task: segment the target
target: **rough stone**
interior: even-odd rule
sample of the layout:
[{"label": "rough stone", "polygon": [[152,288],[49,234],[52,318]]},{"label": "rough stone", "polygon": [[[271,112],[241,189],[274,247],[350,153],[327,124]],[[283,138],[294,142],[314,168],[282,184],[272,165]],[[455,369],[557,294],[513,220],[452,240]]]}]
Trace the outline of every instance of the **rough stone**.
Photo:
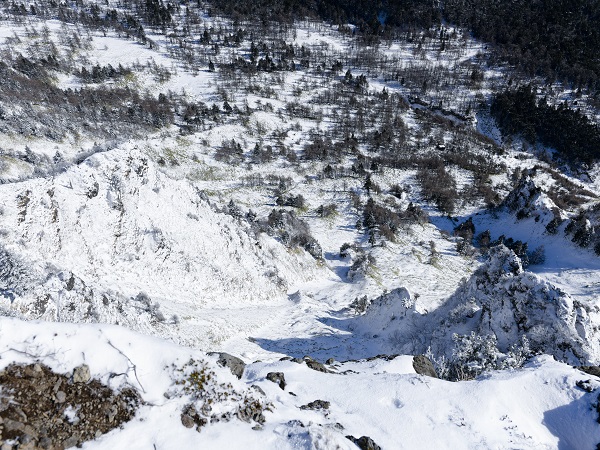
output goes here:
[{"label": "rough stone", "polygon": [[370,437],[366,436],[362,436],[358,439],[351,435],[345,436],[362,450],[381,450],[381,447],[374,442]]},{"label": "rough stone", "polygon": [[413,367],[416,373],[421,375],[430,376],[428,377],[438,378],[437,374],[434,367],[432,363],[426,356],[422,355],[418,355],[413,357]]},{"label": "rough stone", "polygon": [[25,426],[26,425],[21,422],[5,418],[4,421],[4,429],[6,432],[15,431],[24,431]]},{"label": "rough stone", "polygon": [[257,392],[264,396],[266,396],[266,394],[265,392],[260,386],[256,385],[251,385],[251,388],[255,390]]},{"label": "rough stone", "polygon": [[61,391],[58,391],[55,396],[56,398],[56,402],[59,403],[64,403],[66,399],[66,395],[65,392]]},{"label": "rough stone", "polygon": [[600,366],[581,366],[576,368],[590,375],[597,376],[595,377],[600,377]]},{"label": "rough stone", "polygon": [[325,409],[325,410],[329,409],[330,405],[330,401],[316,400],[304,405],[300,406],[300,409],[305,410],[321,410]]},{"label": "rough stone", "polygon": [[589,380],[582,380],[576,381],[576,386],[581,389],[588,393],[590,393],[594,391],[594,387],[591,382],[591,380],[587,379]]},{"label": "rough stone", "polygon": [[217,355],[218,357],[217,363],[223,367],[229,368],[232,373],[240,380],[243,375],[246,364],[239,358],[224,352],[212,352],[207,355],[212,356]]},{"label": "rough stone", "polygon": [[91,378],[91,376],[89,366],[88,366],[84,364],[83,365],[76,367],[73,372],[73,382],[76,383],[87,383]]},{"label": "rough stone", "polygon": [[73,447],[77,445],[79,440],[77,436],[70,436],[72,437],[67,438],[63,443],[64,448],[67,449]]},{"label": "rough stone", "polygon": [[52,442],[50,438],[46,437],[43,437],[39,440],[38,445],[43,449],[48,449],[52,447]]},{"label": "rough stone", "polygon": [[269,372],[266,377],[266,379],[279,385],[279,387],[283,390],[285,390],[286,384],[284,373],[280,372]]},{"label": "rough stone", "polygon": [[326,368],[323,364],[315,360],[309,356],[304,356],[303,360],[310,369],[321,372],[326,373],[331,373],[331,371]]},{"label": "rough stone", "polygon": [[190,415],[186,414],[182,414],[181,417],[181,421],[185,428],[193,428],[195,424],[194,420]]}]

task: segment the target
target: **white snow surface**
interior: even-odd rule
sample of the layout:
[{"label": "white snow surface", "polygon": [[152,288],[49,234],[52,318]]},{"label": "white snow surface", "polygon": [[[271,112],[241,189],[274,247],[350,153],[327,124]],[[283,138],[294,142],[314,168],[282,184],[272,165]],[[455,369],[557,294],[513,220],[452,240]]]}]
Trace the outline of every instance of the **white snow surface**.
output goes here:
[{"label": "white snow surface", "polygon": [[[455,449],[553,449],[591,449],[600,439],[600,429],[591,406],[596,400],[595,396],[575,387],[576,381],[589,379],[588,375],[545,356],[536,357],[521,370],[500,372],[471,381],[454,383],[417,375],[412,367],[412,357],[401,356],[389,361],[379,359],[334,364],[327,368],[340,373],[322,373],[291,361],[249,363],[240,381],[225,369],[216,365],[214,357],[208,357],[202,352],[131,332],[121,327],[104,325],[27,322],[12,318],[0,318],[0,369],[12,362],[45,364],[57,372],[70,374],[75,366],[86,363],[90,368],[91,375],[115,389],[128,385],[139,390],[144,401],[133,420],[97,439],[83,444],[84,449],[204,448],[293,449],[355,449],[345,435],[368,435],[384,449],[440,448]],[[181,425],[181,410],[191,399],[178,391],[174,382],[173,368],[181,367],[191,359],[206,362],[221,382],[231,383],[237,391],[251,390],[251,385],[260,386],[272,407],[261,430],[253,430],[251,424],[235,420],[205,426],[200,433]],[[298,407],[318,399],[331,402],[328,411],[302,410]],[[287,383],[285,390],[265,379],[268,372],[284,372]],[[592,386],[599,387],[600,382],[594,378]]]},{"label": "white snow surface", "polygon": [[[285,144],[300,151],[309,131],[328,125],[298,118],[294,132],[276,113],[304,73],[285,73],[282,91],[274,97],[246,96],[252,109],[269,102],[276,110],[254,110],[245,125],[227,122],[183,138],[173,129],[135,141],[116,143],[53,176],[0,185],[0,260],[3,283],[0,288],[0,369],[13,362],[41,362],[64,374],[80,364],[89,364],[93,376],[118,389],[128,384],[139,390],[145,402],[132,422],[82,446],[87,449],[289,449],[356,449],[344,435],[369,436],[384,449],[590,449],[600,442],[600,428],[594,406],[598,394],[582,391],[574,383],[591,378],[593,387],[600,387],[600,381],[546,355],[535,356],[523,369],[495,371],[473,380],[454,383],[415,374],[411,356],[365,360],[381,353],[423,353],[430,347],[439,355],[452,355],[452,333],[497,333],[502,351],[527,332],[515,320],[515,305],[529,309],[529,337],[562,338],[545,348],[563,361],[599,363],[600,260],[590,251],[578,248],[562,236],[549,236],[544,229],[555,205],[541,193],[527,207],[532,216],[521,221],[505,210],[472,215],[477,232],[489,229],[494,239],[503,234],[546,249],[546,263],[525,271],[496,270],[497,279],[482,281],[496,266],[456,253],[456,239],[440,231],[451,231],[456,224],[429,207],[432,223],[402,228],[395,242],[368,248],[376,262],[350,280],[348,273],[357,255],[339,257],[340,246],[347,242],[367,246],[346,193],[360,188],[362,180],[312,180],[323,168],[312,162],[295,172],[286,161],[234,167],[213,160],[214,149],[233,137],[248,151],[265,136],[281,130]],[[273,407],[261,431],[239,421],[207,425],[201,433],[182,427],[180,413],[189,398],[176,392],[173,369],[192,359],[205,360],[221,380],[242,391],[260,385]],[[160,82],[145,68],[121,83],[152,92],[184,92],[188,100],[223,103],[216,86],[217,75],[204,70],[191,73],[167,57],[165,42],[157,35],[158,50],[110,34],[91,36],[90,46],[81,56],[85,64],[158,64],[173,72],[169,80]],[[240,179],[253,174],[291,176],[294,194],[303,194],[309,207],[299,213],[323,248],[324,260],[317,261],[302,249],[290,249],[264,233],[256,233],[247,222],[223,213],[229,200],[264,217],[274,206],[270,188],[246,186]],[[27,143],[33,152],[51,157],[59,149],[68,159],[94,146],[83,137],[58,143],[35,139]],[[349,45],[330,27],[299,30],[293,41],[343,50]],[[206,356],[207,351],[226,351],[248,362],[241,381]],[[373,177],[384,189],[396,183],[413,186],[414,171],[389,170]],[[326,366],[335,373],[322,373],[280,357],[345,360]],[[2,175],[6,180],[32,177],[33,168],[19,160],[10,161]],[[394,43],[382,51],[412,63],[414,49]],[[452,64],[466,62],[484,47],[467,39],[463,55]],[[318,205],[335,203],[339,214],[323,219],[313,214]],[[422,64],[449,65],[434,49],[422,53]],[[332,402],[328,413],[298,408],[316,399]],[[288,385],[284,391],[265,378],[268,372],[284,372]],[[371,304],[364,315],[356,314],[349,304],[365,295]],[[0,37],[24,36],[22,27],[2,24]],[[370,80],[374,88],[406,93],[397,83]],[[479,130],[499,141],[498,129],[480,117]],[[1,136],[3,147],[20,149],[26,145],[13,136]],[[398,208],[421,199],[416,188],[397,201]],[[510,152],[502,158],[509,168],[519,168],[526,163]],[[57,76],[57,87],[78,88],[75,77]],[[470,176],[452,168],[460,187],[472,182]],[[418,126],[410,109],[403,118],[408,127]],[[308,102],[312,93],[301,92],[297,98]],[[53,32],[60,28],[58,21],[47,22]],[[242,99],[231,99],[231,105],[243,106]],[[563,342],[572,346],[567,350],[557,349]],[[431,242],[439,254],[431,258]],[[597,192],[598,180],[587,187]]]}]

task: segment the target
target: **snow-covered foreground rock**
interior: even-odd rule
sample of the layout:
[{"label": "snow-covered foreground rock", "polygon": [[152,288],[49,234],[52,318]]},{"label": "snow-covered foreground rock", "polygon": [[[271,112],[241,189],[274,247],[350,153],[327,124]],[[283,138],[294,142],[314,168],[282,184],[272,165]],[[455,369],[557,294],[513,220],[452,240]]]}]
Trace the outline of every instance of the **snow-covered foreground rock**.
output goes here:
[{"label": "snow-covered foreground rock", "polygon": [[[117,390],[129,387],[139,391],[142,403],[131,421],[83,445],[87,449],[201,448],[294,449],[349,449],[356,448],[345,436],[368,436],[383,449],[445,448],[452,449],[514,448],[549,449],[593,449],[600,440],[600,426],[596,409],[597,395],[576,386],[577,381],[593,379],[586,385],[595,388],[600,386],[598,379],[546,356],[536,357],[520,370],[498,372],[470,381],[453,383],[416,374],[410,356],[339,363],[324,366],[330,373],[321,372],[295,361],[248,362],[241,380],[216,364],[216,357],[154,338],[140,335],[116,326],[85,325],[27,322],[9,318],[0,318],[0,368],[4,369],[11,363],[40,363],[68,376],[76,367],[86,363],[92,377]],[[228,418],[203,425],[200,432],[184,426],[181,415],[189,405],[202,406],[210,395],[220,390],[237,394],[215,398],[204,413]],[[214,375],[214,379],[204,384],[208,393],[203,400],[196,390],[186,388],[190,360]],[[253,399],[265,407],[263,424],[241,415],[236,398]],[[266,378],[270,372],[281,372],[285,378],[285,389]],[[70,421],[77,413],[68,408]]]}]

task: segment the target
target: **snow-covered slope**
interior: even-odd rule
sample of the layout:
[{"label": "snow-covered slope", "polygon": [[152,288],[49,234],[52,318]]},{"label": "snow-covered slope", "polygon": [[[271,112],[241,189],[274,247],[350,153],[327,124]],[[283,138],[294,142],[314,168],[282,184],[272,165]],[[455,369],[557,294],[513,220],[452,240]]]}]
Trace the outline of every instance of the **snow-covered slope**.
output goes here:
[{"label": "snow-covered slope", "polygon": [[[245,222],[218,211],[205,194],[186,180],[177,180],[162,172],[149,156],[130,146],[107,153],[97,154],[57,176],[1,186],[2,196],[5,200],[2,218],[4,263],[2,308],[26,317],[63,321],[118,323],[141,331],[169,336],[188,345],[213,346],[233,333],[246,332],[261,323],[263,319],[253,320],[252,309],[273,308],[287,301],[287,290],[297,283],[314,278],[320,271],[317,262],[305,252],[292,252],[264,234],[255,234]],[[229,320],[233,310],[249,310],[244,320]],[[204,328],[207,321],[220,322],[211,335]]]},{"label": "snow-covered slope", "polygon": [[[201,2],[182,2],[170,6],[173,23],[160,27],[135,14],[161,2],[140,2],[137,13],[128,1],[48,3],[46,12],[4,8],[0,28],[6,81],[0,90],[0,369],[12,363],[39,363],[65,375],[84,362],[94,377],[115,389],[134,387],[144,401],[132,422],[83,444],[84,448],[261,448],[356,449],[347,436],[368,436],[384,449],[408,448],[591,448],[600,442],[597,408],[598,379],[567,365],[600,364],[600,261],[595,250],[600,228],[598,166],[582,176],[553,164],[518,139],[505,142],[483,106],[493,93],[513,83],[509,68],[487,66],[485,45],[458,28],[412,31],[404,37],[371,45],[346,29],[315,21],[277,26],[213,17]],[[202,412],[204,391],[189,391],[196,370],[211,377],[210,392],[221,398],[212,415]],[[249,363],[240,381],[220,366],[206,351],[228,351]],[[430,356],[443,380],[416,375],[412,355]],[[261,405],[263,417],[248,418],[247,405]],[[564,85],[543,90],[556,98],[566,95]],[[92,27],[94,15],[117,18]],[[200,433],[186,425],[207,419]],[[287,383],[284,390],[267,378],[279,380],[282,373]]]},{"label": "snow-covered slope", "polygon": [[[201,448],[346,449],[356,448],[345,436],[368,436],[383,449],[448,448],[532,448],[592,448],[600,439],[600,428],[596,422],[597,413],[592,407],[597,397],[574,385],[590,376],[545,356],[536,358],[521,370],[496,374],[474,381],[454,383],[415,374],[411,357],[340,363],[327,366],[332,373],[315,371],[303,363],[288,361],[250,363],[239,381],[226,369],[218,366],[213,357],[157,339],[139,335],[114,326],[52,324],[1,318],[0,369],[5,368],[10,362],[46,364],[57,373],[71,373],[75,367],[86,363],[92,376],[117,390],[127,386],[136,389],[144,402],[130,422],[82,446],[87,449]],[[186,405],[203,402],[179,384],[190,360],[214,374],[215,382],[228,384],[230,390],[252,396],[269,407],[262,425],[233,418],[204,426],[200,432],[183,426],[181,416]],[[211,405],[212,411],[235,411],[235,396],[226,400],[217,400]],[[269,372],[283,372],[287,384],[283,391],[277,384],[266,379]],[[315,399],[330,403],[325,409],[301,409]],[[594,378],[589,386],[598,387],[600,382]]]}]

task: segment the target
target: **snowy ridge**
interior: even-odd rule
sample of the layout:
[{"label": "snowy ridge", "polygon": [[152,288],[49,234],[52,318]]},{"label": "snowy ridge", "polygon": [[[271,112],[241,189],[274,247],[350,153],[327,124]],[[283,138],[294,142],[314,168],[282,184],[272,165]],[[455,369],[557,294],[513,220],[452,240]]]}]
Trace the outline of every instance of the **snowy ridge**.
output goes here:
[{"label": "snowy ridge", "polygon": [[454,348],[453,336],[474,334],[484,336],[495,336],[498,353],[507,354],[511,348],[520,345],[524,335],[528,340],[532,351],[553,354],[557,359],[576,365],[585,364],[589,361],[597,363],[600,357],[599,336],[596,324],[597,313],[539,277],[523,270],[520,259],[510,250],[501,244],[490,249],[489,260],[474,272],[472,276],[461,283],[455,293],[446,300],[442,306],[429,313],[419,313],[415,308],[419,301],[414,299],[405,288],[396,289],[373,300],[364,315],[357,318],[349,327],[366,334],[374,333],[383,334],[389,349],[396,352],[410,354],[424,353],[429,349],[435,354],[452,359]]}]

